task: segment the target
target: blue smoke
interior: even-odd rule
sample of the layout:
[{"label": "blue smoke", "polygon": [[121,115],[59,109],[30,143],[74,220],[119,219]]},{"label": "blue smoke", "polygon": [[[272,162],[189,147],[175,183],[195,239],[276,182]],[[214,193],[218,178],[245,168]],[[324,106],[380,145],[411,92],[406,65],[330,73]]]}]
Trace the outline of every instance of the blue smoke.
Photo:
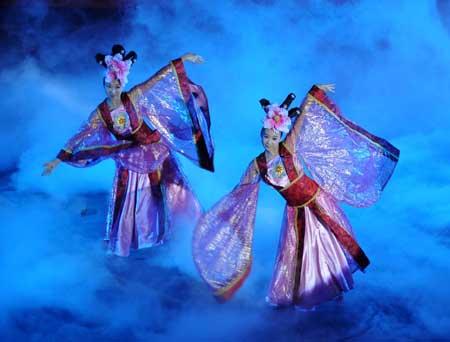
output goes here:
[{"label": "blue smoke", "polygon": [[[450,6],[447,1],[384,1],[354,0],[205,2],[194,0],[168,2],[114,1],[61,5],[51,1],[1,7],[0,35],[5,52],[0,56],[1,118],[0,133],[5,144],[0,162],[0,204],[2,240],[0,270],[2,281],[0,296],[1,337],[11,340],[85,339],[168,340],[236,339],[289,340],[345,339],[366,340],[444,339],[450,337],[450,296],[446,287],[450,242],[450,155],[447,151],[450,97],[445,95],[450,86]],[[144,80],[172,59],[191,51],[204,56],[206,64],[186,66],[190,77],[205,88],[210,102],[216,151],[216,171],[213,175],[182,160],[183,167],[202,204],[208,208],[234,187],[249,161],[261,151],[259,131],[263,114],[258,102],[262,96],[279,103],[290,92],[295,92],[299,101],[313,83],[337,83],[334,98],[346,116],[367,130],[390,141],[401,150],[400,162],[380,201],[368,209],[345,208],[359,241],[373,262],[365,274],[355,274],[356,287],[341,304],[327,303],[313,313],[272,311],[263,303],[274,261],[284,203],[272,190],[262,186],[256,220],[254,268],[247,282],[232,301],[223,306],[214,302],[196,273],[190,257],[190,231],[181,231],[170,245],[135,253],[127,259],[105,257],[101,245],[107,201],[115,165],[109,160],[91,169],[76,169],[62,164],[50,177],[41,177],[42,164],[54,157],[60,148],[103,98],[102,68],[95,64],[94,54],[108,51],[115,42],[137,51],[139,58],[130,75],[130,86]]]}]

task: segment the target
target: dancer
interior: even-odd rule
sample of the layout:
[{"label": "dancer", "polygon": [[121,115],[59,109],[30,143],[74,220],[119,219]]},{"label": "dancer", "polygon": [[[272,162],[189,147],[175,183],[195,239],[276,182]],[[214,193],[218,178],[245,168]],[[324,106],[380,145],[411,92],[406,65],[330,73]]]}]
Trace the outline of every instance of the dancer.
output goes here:
[{"label": "dancer", "polygon": [[133,51],[126,53],[122,45],[114,45],[111,55],[96,54],[96,61],[107,69],[103,82],[107,97],[91,114],[88,120],[59,153],[56,159],[45,164],[43,175],[50,175],[61,161],[77,167],[86,167],[94,165],[107,158],[115,159],[116,171],[108,215],[106,237],[108,248],[112,253],[121,256],[128,256],[131,248],[141,248],[155,246],[167,240],[172,226],[183,217],[195,222],[201,214],[201,207],[188,185],[181,171],[173,151],[179,152],[199,166],[213,172],[213,146],[210,135],[210,120],[207,99],[202,88],[188,79],[183,62],[203,63],[202,56],[189,53],[171,62],[146,81],[134,87],[129,91],[123,91],[131,65],[136,61],[138,55]]},{"label": "dancer", "polygon": [[[337,201],[341,201],[357,207],[367,207],[377,200],[392,174],[399,157],[399,151],[386,141],[372,135],[344,117],[324,91],[334,91],[334,85],[312,86],[300,108],[287,109],[296,95],[290,94],[280,107],[264,99],[260,101],[266,113],[261,138],[265,151],[252,160],[239,184],[227,195],[202,216],[194,232],[193,243],[193,254],[196,265],[202,277],[220,300],[228,300],[242,284],[249,274],[252,261],[252,242],[259,184],[260,179],[277,191],[286,200],[286,204],[273,276],[266,299],[269,304],[276,306],[293,306],[308,310],[323,302],[337,298],[353,287],[352,273],[357,270],[363,270],[369,265],[369,260],[357,242],[349,222]],[[295,120],[290,131],[291,117]],[[288,133],[285,138],[282,142],[283,133]]]}]

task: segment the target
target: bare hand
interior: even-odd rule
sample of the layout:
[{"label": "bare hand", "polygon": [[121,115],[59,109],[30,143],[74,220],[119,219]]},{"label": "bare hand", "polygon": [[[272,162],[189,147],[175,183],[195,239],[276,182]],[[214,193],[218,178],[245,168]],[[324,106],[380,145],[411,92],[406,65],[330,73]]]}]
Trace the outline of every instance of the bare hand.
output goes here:
[{"label": "bare hand", "polygon": [[196,64],[200,64],[204,62],[204,60],[202,56],[192,53],[186,53],[186,54],[182,56],[182,60],[185,61],[189,61]]},{"label": "bare hand", "polygon": [[335,91],[335,84],[318,84],[317,87],[322,90],[327,92],[331,92],[334,93]]},{"label": "bare hand", "polygon": [[62,161],[59,159],[55,159],[49,162],[43,164],[45,165],[43,165],[45,168],[41,175],[44,176],[50,175],[53,171],[59,164]]}]

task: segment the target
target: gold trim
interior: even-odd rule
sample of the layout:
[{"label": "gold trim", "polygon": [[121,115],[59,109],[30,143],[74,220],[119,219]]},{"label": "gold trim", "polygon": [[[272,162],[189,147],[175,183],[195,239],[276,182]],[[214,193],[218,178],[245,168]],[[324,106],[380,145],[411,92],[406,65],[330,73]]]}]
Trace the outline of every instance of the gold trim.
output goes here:
[{"label": "gold trim", "polygon": [[[111,145],[113,146],[104,145],[100,145],[92,147],[85,148],[80,150],[75,153],[77,153],[89,150],[91,150],[99,148],[107,148],[109,149],[114,148],[120,146],[128,145],[129,144],[125,144],[121,143],[123,144]],[[72,153],[73,155],[73,152],[69,152]]]},{"label": "gold trim", "polygon": [[295,179],[279,191],[281,192],[286,190],[296,183],[304,174],[303,170],[302,173],[298,175]]},{"label": "gold trim", "polygon": [[[290,148],[288,148],[284,141],[281,143],[291,155],[293,164],[297,174],[299,175],[303,175],[304,173],[303,168],[300,172],[296,163],[294,159],[294,155],[298,160],[297,154],[294,152],[292,152]],[[283,160],[283,164],[285,168],[286,169],[284,161]],[[288,175],[287,175],[288,177],[290,176]],[[287,169],[286,172],[287,174]],[[295,179],[294,181],[296,181]]]},{"label": "gold trim", "polygon": [[332,111],[326,105],[316,98],[308,93],[307,96],[311,98],[316,102],[322,106],[336,119],[342,124],[344,125],[349,129],[353,131],[373,144],[376,145],[391,155],[398,161],[398,157],[393,154],[386,149],[381,145],[379,143],[375,142],[360,132],[354,129],[349,126],[344,122]]},{"label": "gold trim", "polygon": [[258,173],[259,174],[260,174],[260,170],[257,162],[257,158],[256,158],[253,160],[256,167],[256,169]]},{"label": "gold trim", "polygon": [[184,97],[181,87],[176,67],[173,64],[173,62],[171,62],[172,72],[173,72],[176,79],[177,84],[179,92],[180,95],[183,100],[184,105],[185,104],[186,109],[188,112],[189,114],[189,108],[188,108],[186,103]]},{"label": "gold trim", "polygon": [[141,97],[145,94],[144,93],[141,88],[141,85],[139,84],[137,85],[126,92],[130,99],[130,100],[135,101],[136,101]]},{"label": "gold trim", "polygon": [[107,129],[107,125],[102,116],[100,111],[98,107],[97,106],[97,110],[96,108],[97,115],[100,119],[100,120]]},{"label": "gold trim", "polygon": [[[329,215],[329,214],[326,213],[319,203],[317,203],[317,209],[318,209],[320,213],[329,217],[332,219]],[[343,228],[344,228],[345,231],[350,234],[347,230],[345,226],[346,225],[342,225],[337,222],[334,223],[336,223]]]},{"label": "gold trim", "polygon": [[135,134],[141,127],[143,123],[143,119],[142,118],[138,118],[141,120],[139,120],[139,124],[137,128],[131,132],[131,134]]},{"label": "gold trim", "polygon": [[311,199],[304,203],[304,204],[297,206],[293,207],[296,208],[301,208],[306,206],[310,203],[315,200],[317,196],[321,189],[319,187],[316,192],[311,198]]},{"label": "gold trim", "polygon": [[172,61],[170,64],[171,66],[171,70],[172,68],[171,73],[172,71],[175,75],[175,77],[176,79],[179,92],[182,95],[183,99],[184,99],[179,80],[176,68],[173,63]]},{"label": "gold trim", "polygon": [[281,143],[291,155],[294,154],[291,150],[285,143],[285,141],[281,142]]},{"label": "gold trim", "polygon": [[247,272],[250,267],[252,263],[252,256],[250,255],[249,261],[244,271],[239,275],[229,284],[225,287],[219,289],[215,291],[215,295],[217,296],[221,296],[222,295],[239,282]]},{"label": "gold trim", "polygon": [[[176,68],[173,64],[173,62],[171,62],[172,72],[173,72],[176,79],[177,84],[180,96],[183,101],[186,110],[188,114],[190,114],[190,111],[184,98],[179,79]],[[191,129],[195,128],[194,127],[194,125],[192,121],[191,115],[189,115],[187,116],[189,117],[191,124]],[[192,134],[193,140],[196,145],[195,137],[195,134]]]},{"label": "gold trim", "polygon": [[[135,134],[141,127],[143,123],[144,120],[143,119],[138,113],[137,107],[136,100],[131,94],[131,92],[126,92],[127,95],[133,107],[139,122],[138,127],[134,130],[131,131],[131,134]],[[129,118],[130,121],[130,127],[131,125],[131,119]],[[130,116],[127,112],[128,116],[128,117]],[[126,112],[126,107],[125,110]]]},{"label": "gold trim", "polygon": [[135,87],[129,90],[130,91],[125,92],[128,96],[130,100],[133,104],[134,106],[139,96],[140,97],[142,95],[142,91],[138,88],[140,87]]},{"label": "gold trim", "polygon": [[[294,260],[296,260],[298,264],[299,249],[299,245],[300,241],[299,241],[298,222],[298,214],[299,216],[298,208],[296,207],[294,207],[295,213],[294,220],[295,220],[294,224],[294,228],[296,241],[296,251],[295,253],[296,255]],[[294,290],[295,292],[295,282],[297,263],[294,268],[293,276],[292,278],[293,298],[294,300],[295,295]],[[301,279],[301,275],[300,273],[300,277]]]}]

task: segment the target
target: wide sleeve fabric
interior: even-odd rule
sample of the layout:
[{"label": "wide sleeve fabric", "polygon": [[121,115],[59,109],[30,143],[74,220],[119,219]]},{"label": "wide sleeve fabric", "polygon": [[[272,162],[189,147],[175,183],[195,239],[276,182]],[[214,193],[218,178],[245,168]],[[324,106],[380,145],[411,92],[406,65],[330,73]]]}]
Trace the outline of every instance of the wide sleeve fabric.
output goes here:
[{"label": "wide sleeve fabric", "polygon": [[253,231],[255,219],[260,177],[253,162],[252,162],[238,185],[201,217],[193,235],[193,257],[201,276],[212,290],[218,300],[228,300],[233,294],[243,283],[250,271],[252,260]]},{"label": "wide sleeve fabric", "polygon": [[307,169],[316,182],[327,192],[337,199],[353,206],[360,207],[366,207],[377,201],[391,176],[399,159],[399,150],[385,140],[370,133],[344,117],[332,100],[318,86],[313,86],[305,98],[301,107],[301,114],[294,124],[292,130],[288,135],[285,142],[287,147],[293,149],[299,158],[303,160]]},{"label": "wide sleeve fabric", "polygon": [[193,227],[198,221],[203,211],[201,206],[191,187],[182,171],[178,161],[175,156],[171,155],[165,159],[160,172],[161,176],[161,180],[166,209],[166,213],[172,225],[176,227],[188,226]]},{"label": "wide sleeve fabric", "polygon": [[192,82],[188,77],[181,59],[176,59],[167,66],[163,68],[148,80],[130,90],[131,97],[139,113],[151,127],[158,130],[166,144],[189,159],[197,165],[210,171],[214,170],[213,162],[214,148],[210,133],[211,124],[207,97],[202,87]]},{"label": "wide sleeve fabric", "polygon": [[87,121],[83,124],[75,135],[67,142],[62,150],[58,153],[57,158],[73,166],[80,167],[86,167],[94,165],[103,160],[109,157],[114,153],[130,146],[132,143],[128,141],[118,140],[110,133],[102,119],[98,109],[92,112]]}]

